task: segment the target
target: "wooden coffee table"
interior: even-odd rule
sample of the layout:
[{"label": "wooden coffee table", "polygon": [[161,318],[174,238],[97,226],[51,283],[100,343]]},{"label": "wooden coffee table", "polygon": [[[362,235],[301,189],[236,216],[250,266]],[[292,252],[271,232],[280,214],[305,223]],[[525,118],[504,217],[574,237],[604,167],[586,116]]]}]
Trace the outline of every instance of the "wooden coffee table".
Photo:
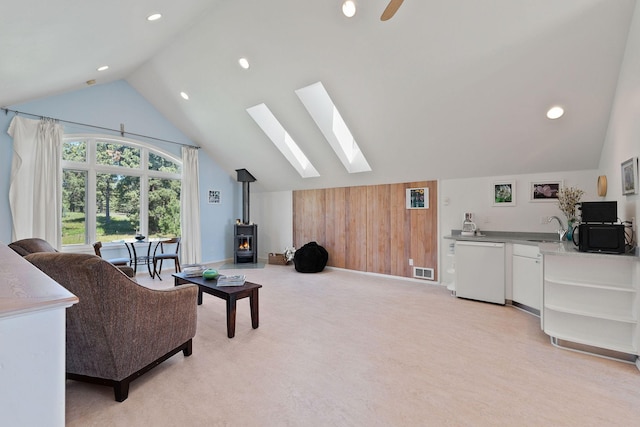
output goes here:
[{"label": "wooden coffee table", "polygon": [[258,291],[263,285],[250,282],[246,282],[241,286],[217,286],[217,280],[206,280],[200,276],[194,277],[186,277],[184,273],[174,273],[175,282],[175,286],[190,283],[198,285],[199,290],[198,295],[198,305],[202,305],[202,298],[203,292],[226,300],[227,318],[227,332],[228,338],[233,338],[235,334],[236,312],[236,300],[248,297],[250,301],[251,318],[253,330],[259,327],[259,316]]}]

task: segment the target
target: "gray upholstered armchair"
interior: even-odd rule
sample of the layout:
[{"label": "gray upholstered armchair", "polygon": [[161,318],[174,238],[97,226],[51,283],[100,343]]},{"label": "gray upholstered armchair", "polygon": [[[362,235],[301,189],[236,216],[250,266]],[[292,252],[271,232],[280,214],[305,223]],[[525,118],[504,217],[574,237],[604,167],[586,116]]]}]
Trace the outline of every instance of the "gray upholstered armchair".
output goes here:
[{"label": "gray upholstered armchair", "polygon": [[196,331],[198,289],[195,285],[156,290],[144,287],[133,281],[112,264],[94,255],[52,252],[27,254],[26,259],[79,298],[79,303],[67,310],[66,327],[66,366],[67,378],[106,385],[114,387],[115,399],[120,402],[127,398],[130,382],[168,358],[181,351],[188,357],[192,351],[192,340]]}]

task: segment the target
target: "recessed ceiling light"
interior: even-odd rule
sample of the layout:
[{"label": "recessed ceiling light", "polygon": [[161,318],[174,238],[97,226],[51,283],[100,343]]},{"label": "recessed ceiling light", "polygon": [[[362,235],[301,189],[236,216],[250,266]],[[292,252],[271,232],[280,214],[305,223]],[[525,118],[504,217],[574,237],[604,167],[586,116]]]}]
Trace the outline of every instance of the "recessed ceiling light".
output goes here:
[{"label": "recessed ceiling light", "polygon": [[181,93],[180,91],[180,95],[183,99],[188,100],[189,100],[189,96],[186,92],[182,91]]},{"label": "recessed ceiling light", "polygon": [[563,108],[559,106],[554,106],[547,111],[547,117],[552,120],[557,119],[563,116],[564,112]]},{"label": "recessed ceiling light", "polygon": [[354,1],[351,0],[347,0],[343,3],[342,8],[343,13],[346,17],[350,18],[354,16],[356,12],[356,6]]},{"label": "recessed ceiling light", "polygon": [[98,66],[97,71],[104,71],[110,68],[109,67],[108,65],[104,65],[99,67]]},{"label": "recessed ceiling light", "polygon": [[163,17],[162,16],[160,13],[156,13],[149,15],[147,18],[148,21],[154,21],[158,20]]},{"label": "recessed ceiling light", "polygon": [[247,59],[243,57],[238,60],[239,65],[244,69],[248,69],[250,66],[250,65]]}]

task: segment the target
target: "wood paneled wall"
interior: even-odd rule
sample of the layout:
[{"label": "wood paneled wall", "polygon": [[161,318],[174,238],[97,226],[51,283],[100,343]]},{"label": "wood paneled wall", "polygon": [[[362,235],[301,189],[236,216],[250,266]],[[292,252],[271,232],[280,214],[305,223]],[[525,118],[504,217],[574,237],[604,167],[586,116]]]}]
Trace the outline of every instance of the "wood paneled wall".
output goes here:
[{"label": "wood paneled wall", "polygon": [[[329,254],[328,266],[407,277],[413,277],[413,269],[409,264],[409,259],[414,259],[414,266],[434,269],[434,277],[438,279],[437,260],[437,181],[425,181],[409,183],[293,191],[294,246],[298,248],[313,240],[326,248]],[[429,187],[429,209],[405,209],[406,188]]]}]

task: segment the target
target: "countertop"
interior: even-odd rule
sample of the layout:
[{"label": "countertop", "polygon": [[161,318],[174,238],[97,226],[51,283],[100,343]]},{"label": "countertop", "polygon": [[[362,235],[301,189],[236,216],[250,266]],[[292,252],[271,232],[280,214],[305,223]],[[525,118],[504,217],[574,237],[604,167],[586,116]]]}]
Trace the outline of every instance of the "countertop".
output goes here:
[{"label": "countertop", "polygon": [[0,243],[0,319],[17,315],[60,307],[67,307],[78,302],[77,297],[31,264],[6,245]]},{"label": "countertop", "polygon": [[530,245],[538,245],[543,242],[555,242],[559,243],[559,237],[557,233],[520,232],[485,231],[483,231],[481,236],[462,236],[460,230],[452,230],[451,235],[444,236],[445,239],[449,239],[463,241],[496,242],[501,243],[512,243]]},{"label": "countertop", "polygon": [[637,246],[630,253],[620,254],[594,253],[588,252],[580,252],[577,247],[571,242],[564,241],[560,242],[556,233],[511,232],[489,231],[483,231],[481,236],[462,236],[459,230],[452,230],[451,235],[444,236],[444,238],[459,241],[466,241],[491,242],[520,244],[538,246],[541,254],[546,255],[578,256],[583,257],[614,257],[632,260],[640,260],[640,252]]},{"label": "countertop", "polygon": [[638,247],[627,253],[620,254],[616,254],[593,252],[580,252],[576,246],[571,242],[564,242],[560,243],[539,243],[540,254],[547,255],[575,256],[584,257],[610,257],[639,261],[640,259],[640,255]]}]

